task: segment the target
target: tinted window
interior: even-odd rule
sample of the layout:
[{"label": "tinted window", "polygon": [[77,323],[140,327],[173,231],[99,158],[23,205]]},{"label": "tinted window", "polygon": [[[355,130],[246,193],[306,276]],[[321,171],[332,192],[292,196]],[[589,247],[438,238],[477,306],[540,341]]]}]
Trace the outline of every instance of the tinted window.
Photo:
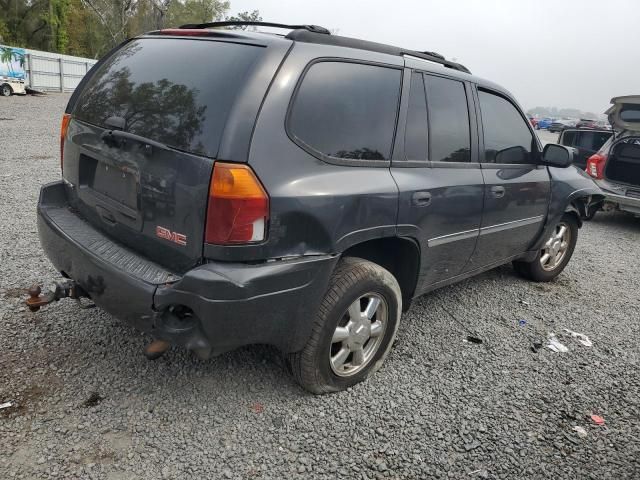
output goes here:
[{"label": "tinted window", "polygon": [[623,121],[632,123],[636,122],[640,122],[640,106],[631,104],[631,105],[625,104],[622,109],[619,116]]},{"label": "tinted window", "polygon": [[405,131],[405,155],[408,160],[427,160],[427,136],[428,132],[427,123],[427,110],[423,76],[419,73],[412,73],[409,101]]},{"label": "tinted window", "polygon": [[512,164],[528,163],[532,162],[532,149],[533,137],[523,118],[513,104],[502,97],[483,91],[478,91],[484,134],[485,153],[484,162],[490,162]]},{"label": "tinted window", "polygon": [[565,131],[562,135],[562,139],[561,144],[567,146],[575,146],[577,138],[577,133],[579,132],[571,131]]},{"label": "tinted window", "polygon": [[74,114],[77,118],[96,125],[106,127],[124,123],[126,131],[167,144],[176,148],[210,156],[216,155],[228,115],[237,93],[262,50],[258,47],[219,42],[167,38],[163,39],[141,39],[130,42],[111,57],[90,80],[79,98]]},{"label": "tinted window", "polygon": [[289,120],[290,133],[316,151],[329,156],[350,159],[385,160],[390,158],[397,113],[401,76],[400,70],[369,65],[341,62],[320,62],[311,66],[301,83],[292,108]]},{"label": "tinted window", "polygon": [[577,140],[575,146],[583,149],[595,151],[599,150],[606,141],[612,135],[607,132],[579,132]]},{"label": "tinted window", "polygon": [[425,75],[429,123],[429,138],[430,150],[429,161],[447,161],[470,162],[470,136],[469,117],[466,94],[463,83],[461,82],[440,77]]}]

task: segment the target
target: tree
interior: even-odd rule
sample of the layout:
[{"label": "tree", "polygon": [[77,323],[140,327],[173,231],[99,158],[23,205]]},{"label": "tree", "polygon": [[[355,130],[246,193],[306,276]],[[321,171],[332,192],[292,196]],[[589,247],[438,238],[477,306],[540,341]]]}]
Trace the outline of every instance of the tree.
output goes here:
[{"label": "tree", "polygon": [[[231,21],[241,21],[245,22],[249,21],[258,22],[263,20],[258,10],[255,10],[251,12],[245,11],[247,12],[241,12],[234,16],[229,16],[224,20]],[[237,26],[232,28],[245,30],[248,29],[255,31],[257,29],[252,26]]]},{"label": "tree", "polygon": [[216,21],[222,19],[230,7],[229,1],[209,0],[173,0],[167,8],[166,19],[166,26],[171,27],[176,27],[184,24],[195,23],[204,23]]},{"label": "tree", "polygon": [[190,23],[204,23],[225,19],[247,21],[261,21],[259,11],[243,12],[231,17],[226,16],[230,8],[230,1],[222,0],[0,0],[0,41],[9,45],[97,58],[127,38],[136,36],[148,31]]}]

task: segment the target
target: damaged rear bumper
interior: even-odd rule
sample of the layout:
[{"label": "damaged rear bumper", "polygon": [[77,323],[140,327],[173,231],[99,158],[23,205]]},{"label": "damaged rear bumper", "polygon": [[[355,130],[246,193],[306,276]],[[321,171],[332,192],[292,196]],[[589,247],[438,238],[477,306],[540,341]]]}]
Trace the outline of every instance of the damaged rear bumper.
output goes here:
[{"label": "damaged rear bumper", "polygon": [[338,260],[336,256],[314,256],[252,264],[214,262],[200,265],[185,273],[171,272],[111,239],[69,209],[63,183],[57,182],[42,187],[38,208],[38,228],[43,249],[53,264],[65,277],[75,280],[97,305],[116,317],[157,338],[208,354],[216,354],[244,345],[258,343],[272,344],[287,352],[300,350],[310,334],[315,311],[325,293],[331,273]]}]

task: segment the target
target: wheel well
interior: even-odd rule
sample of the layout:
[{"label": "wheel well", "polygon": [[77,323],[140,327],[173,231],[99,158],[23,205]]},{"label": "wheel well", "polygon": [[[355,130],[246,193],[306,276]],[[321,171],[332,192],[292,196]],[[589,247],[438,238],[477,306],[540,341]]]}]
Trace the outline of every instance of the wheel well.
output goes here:
[{"label": "wheel well", "polygon": [[10,84],[6,83],[0,83],[0,87],[4,87],[5,86],[9,87],[9,88],[13,94],[13,89]]},{"label": "wheel well", "polygon": [[420,262],[420,251],[416,242],[407,238],[393,237],[370,240],[353,246],[342,252],[342,257],[359,257],[375,263],[387,269],[397,280],[402,291],[403,309],[405,312],[409,307],[415,291]]}]

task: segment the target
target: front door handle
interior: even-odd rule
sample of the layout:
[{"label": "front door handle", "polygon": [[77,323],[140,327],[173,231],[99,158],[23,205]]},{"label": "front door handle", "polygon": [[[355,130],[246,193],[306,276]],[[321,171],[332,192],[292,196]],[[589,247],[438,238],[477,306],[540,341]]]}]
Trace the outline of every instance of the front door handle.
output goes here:
[{"label": "front door handle", "polygon": [[421,192],[417,192],[413,193],[412,198],[412,203],[416,206],[429,206],[431,203],[431,193],[430,193],[426,191],[419,191]]},{"label": "front door handle", "polygon": [[492,196],[496,198],[500,198],[504,197],[505,193],[505,188],[501,186],[495,186],[491,187],[491,192]]}]

